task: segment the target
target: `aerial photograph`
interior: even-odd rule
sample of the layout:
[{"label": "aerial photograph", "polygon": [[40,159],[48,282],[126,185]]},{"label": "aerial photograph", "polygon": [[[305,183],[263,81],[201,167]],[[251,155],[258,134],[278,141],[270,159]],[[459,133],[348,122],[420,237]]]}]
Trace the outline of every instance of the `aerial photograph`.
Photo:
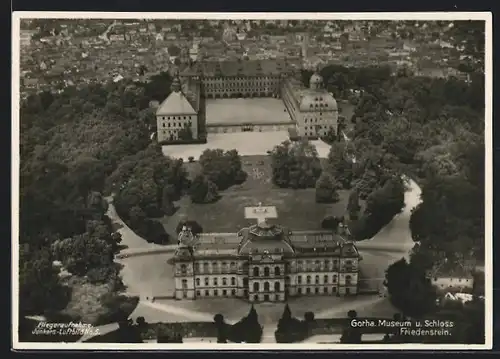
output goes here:
[{"label": "aerial photograph", "polygon": [[16,234],[12,240],[14,343],[35,348],[65,344],[65,348],[98,348],[101,344],[143,343],[142,348],[161,343],[220,347],[251,344],[291,346],[352,345],[486,345],[487,338],[488,251],[492,250],[485,218],[485,155],[489,110],[485,102],[486,20],[409,20],[303,19],[266,16],[185,18],[73,17],[69,14],[60,18],[26,17],[18,20],[18,99],[18,134]]}]

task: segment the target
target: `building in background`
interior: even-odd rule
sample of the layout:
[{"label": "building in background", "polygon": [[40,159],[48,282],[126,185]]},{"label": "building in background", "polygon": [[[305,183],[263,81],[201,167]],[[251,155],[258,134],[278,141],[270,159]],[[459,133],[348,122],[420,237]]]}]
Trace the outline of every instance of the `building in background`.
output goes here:
[{"label": "building in background", "polygon": [[331,131],[337,132],[338,120],[338,106],[334,97],[323,87],[323,79],[318,73],[314,73],[310,79],[309,88],[306,88],[299,79],[291,77],[285,80],[281,89],[281,97],[286,107],[291,118],[296,123],[297,134],[302,137],[308,137],[312,138],[325,136]]},{"label": "building in background", "polygon": [[277,224],[273,225],[263,221],[255,225],[243,229],[236,233],[208,233],[193,235],[186,226],[179,235],[179,245],[174,257],[175,299],[192,299],[208,297],[236,297],[255,302],[281,302],[295,296],[346,295],[356,295],[358,291],[358,277],[360,256],[354,243],[342,237],[343,233],[309,231],[291,232]]}]

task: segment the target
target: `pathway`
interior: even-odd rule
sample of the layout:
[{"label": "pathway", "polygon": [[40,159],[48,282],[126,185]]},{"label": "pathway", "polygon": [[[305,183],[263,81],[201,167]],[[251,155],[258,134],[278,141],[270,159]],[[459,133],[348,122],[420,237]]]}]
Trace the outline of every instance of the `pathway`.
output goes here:
[{"label": "pathway", "polygon": [[128,247],[120,252],[124,255],[128,251],[136,250],[140,249],[144,250],[159,249],[163,249],[167,247],[153,243],[148,243],[146,240],[139,236],[128,227],[118,215],[114,206],[112,197],[106,197],[108,204],[107,216],[109,217],[113,224],[119,228],[117,231],[122,235],[122,240],[121,244]]}]

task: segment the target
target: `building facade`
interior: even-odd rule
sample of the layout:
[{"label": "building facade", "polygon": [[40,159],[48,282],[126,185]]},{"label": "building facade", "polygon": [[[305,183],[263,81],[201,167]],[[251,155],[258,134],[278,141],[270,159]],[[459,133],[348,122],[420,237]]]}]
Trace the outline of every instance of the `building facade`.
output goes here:
[{"label": "building facade", "polygon": [[[171,94],[162,102],[156,113],[159,142],[176,141],[183,138],[188,127],[194,140],[209,133],[220,133],[254,131],[278,131],[294,129],[298,136],[308,138],[320,138],[337,131],[339,114],[336,99],[324,88],[323,79],[317,72],[311,76],[308,87],[304,85],[297,75],[299,64],[290,60],[279,59],[275,60],[206,61],[194,63],[184,70],[173,81]],[[205,99],[214,98],[233,98],[236,97],[274,97],[283,100],[284,109],[289,115],[289,120],[272,122],[267,119],[256,118],[247,123],[211,123],[207,125],[205,119]]]},{"label": "building facade", "polygon": [[305,295],[309,296],[330,295],[344,296],[357,294],[360,256],[354,243],[345,239],[342,232],[338,233],[319,231],[291,232],[278,225],[271,225],[265,221],[243,229],[236,233],[205,234],[193,235],[186,226],[179,235],[179,246],[174,257],[175,299],[194,299],[208,297],[237,297],[253,302],[281,302],[290,297]]},{"label": "building facade", "polygon": [[323,87],[323,79],[318,73],[314,73],[310,79],[309,88],[306,88],[298,79],[291,77],[285,79],[281,89],[281,97],[288,112],[292,120],[295,122],[298,135],[302,137],[321,137],[325,136],[331,131],[337,132],[338,120],[339,116],[337,103],[334,97],[327,91]]},{"label": "building facade", "polygon": [[204,118],[205,110],[204,101],[200,93],[200,87],[198,81],[191,79],[187,79],[183,82],[176,76],[171,84],[171,93],[159,106],[156,112],[158,142],[163,142],[194,139],[199,139],[200,135],[204,129]]}]

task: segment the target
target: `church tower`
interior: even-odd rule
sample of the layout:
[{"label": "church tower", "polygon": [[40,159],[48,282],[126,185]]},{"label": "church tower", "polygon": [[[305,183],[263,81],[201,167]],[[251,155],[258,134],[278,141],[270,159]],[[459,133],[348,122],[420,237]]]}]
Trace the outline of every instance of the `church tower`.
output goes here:
[{"label": "church tower", "polygon": [[301,53],[302,59],[303,61],[307,60],[308,56],[309,40],[309,35],[310,34],[306,33],[303,35],[302,42],[302,46]]}]

